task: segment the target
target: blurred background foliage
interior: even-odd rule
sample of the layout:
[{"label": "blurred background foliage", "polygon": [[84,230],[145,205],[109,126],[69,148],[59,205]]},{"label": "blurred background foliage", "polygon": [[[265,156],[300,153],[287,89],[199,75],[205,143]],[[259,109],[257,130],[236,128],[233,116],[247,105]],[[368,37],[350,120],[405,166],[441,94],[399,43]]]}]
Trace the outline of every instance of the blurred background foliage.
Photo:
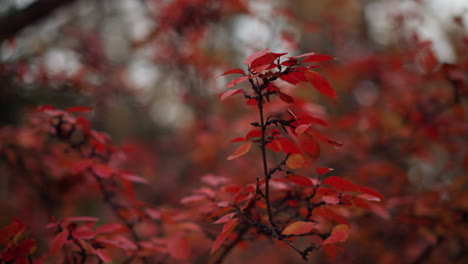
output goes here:
[{"label": "blurred background foliage", "polygon": [[[348,243],[352,263],[359,263],[370,258],[381,263],[401,263],[400,252],[411,264],[430,259],[434,264],[448,257],[455,263],[466,261],[467,233],[467,130],[468,2],[459,0],[396,0],[388,1],[310,0],[112,0],[2,0],[0,6],[0,123],[3,127],[23,124],[27,113],[38,105],[51,104],[61,108],[72,106],[91,106],[94,110],[89,116],[95,128],[109,133],[114,141],[128,152],[128,167],[149,180],[151,187],[143,187],[139,195],[156,204],[176,202],[198,184],[200,175],[215,173],[247,182],[254,164],[243,161],[226,162],[226,157],[234,148],[227,143],[231,138],[242,136],[252,118],[249,109],[240,100],[230,99],[221,105],[217,96],[231,77],[213,78],[228,69],[242,67],[243,58],[265,48],[294,55],[312,51],[337,57],[337,61],[324,65],[322,72],[338,92],[339,99],[332,102],[308,87],[299,87],[294,91],[307,101],[309,109],[331,124],[325,132],[346,145],[338,150],[325,148],[317,164],[336,168],[336,174],[375,188],[389,197],[386,213],[376,216],[362,215],[362,222],[357,221],[354,241]],[[12,203],[2,212],[1,223],[6,222],[15,213],[17,204]],[[4,198],[14,190],[5,182],[0,187]],[[457,239],[447,241],[451,235]]]}]

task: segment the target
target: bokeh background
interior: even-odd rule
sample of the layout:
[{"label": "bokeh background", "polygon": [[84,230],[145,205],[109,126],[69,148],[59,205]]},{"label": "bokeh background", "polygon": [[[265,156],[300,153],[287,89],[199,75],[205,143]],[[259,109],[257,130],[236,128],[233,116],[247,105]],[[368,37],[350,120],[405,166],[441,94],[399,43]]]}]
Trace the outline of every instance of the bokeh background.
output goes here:
[{"label": "bokeh background", "polygon": [[[386,196],[385,211],[357,212],[354,218],[352,235],[345,245],[346,253],[334,260],[328,260],[319,252],[314,257],[324,263],[466,263],[468,243],[468,182],[467,178],[468,154],[467,82],[468,78],[468,0],[292,0],[111,0],[1,0],[0,5],[0,122],[6,143],[9,136],[7,129],[24,126],[29,112],[38,105],[50,104],[62,108],[73,106],[90,106],[94,110],[86,115],[97,129],[107,132],[115,143],[127,151],[126,167],[150,181],[148,186],[138,186],[140,198],[157,205],[179,206],[179,200],[200,184],[200,176],[212,173],[248,183],[254,164],[244,161],[227,162],[226,158],[235,148],[228,140],[243,135],[252,119],[252,110],[234,97],[221,104],[218,96],[232,77],[214,77],[228,69],[242,67],[245,56],[264,49],[296,55],[311,51],[336,57],[336,61],[324,64],[321,71],[340,95],[337,101],[328,99],[304,85],[293,90],[308,103],[307,107],[330,124],[325,132],[345,145],[339,149],[324,147],[317,165],[335,168],[336,174],[380,191]],[[6,224],[13,215],[29,216],[39,226],[47,221],[48,214],[66,214],[55,207],[48,213],[36,214],[24,212],[34,208],[34,194],[25,195],[30,190],[48,186],[28,186],[28,177],[19,179],[7,163],[0,159],[0,224]],[[225,263],[249,263],[258,258],[272,263],[290,263],[301,260],[283,248],[280,255],[270,253],[275,248],[263,241],[262,248],[236,249]],[[101,207],[94,204],[92,196],[82,200],[74,213],[100,214]]]}]

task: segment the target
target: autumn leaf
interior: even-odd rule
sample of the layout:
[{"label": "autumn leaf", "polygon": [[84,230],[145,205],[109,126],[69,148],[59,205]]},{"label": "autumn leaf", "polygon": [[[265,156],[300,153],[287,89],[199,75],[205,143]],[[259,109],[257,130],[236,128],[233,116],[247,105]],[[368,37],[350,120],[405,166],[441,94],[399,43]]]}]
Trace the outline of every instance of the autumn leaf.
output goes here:
[{"label": "autumn leaf", "polygon": [[324,167],[318,167],[320,168],[316,168],[316,172],[320,175],[322,175],[329,172],[333,170],[332,168]]},{"label": "autumn leaf", "polygon": [[56,235],[52,242],[50,249],[52,255],[56,255],[58,252],[63,246],[68,239],[69,233],[69,231],[68,230],[64,230],[62,231]]},{"label": "autumn leaf", "polygon": [[168,244],[168,251],[172,258],[176,259],[177,260],[187,260],[190,256],[191,253],[189,241],[180,234],[175,235],[169,239]]},{"label": "autumn leaf", "polygon": [[320,74],[316,72],[309,70],[308,70],[304,72],[304,73],[308,81],[321,93],[331,98],[336,98],[337,96],[336,92],[334,90],[326,79]]},{"label": "autumn leaf", "polygon": [[339,242],[343,242],[346,241],[347,238],[350,230],[348,226],[343,224],[339,224],[341,225],[338,225],[333,228],[331,233],[329,237],[323,241],[322,245],[331,244]]},{"label": "autumn leaf", "polygon": [[316,224],[312,222],[308,222],[298,221],[296,222],[291,224],[286,227],[282,232],[283,235],[300,235],[304,234],[309,233],[315,228]]},{"label": "autumn leaf", "polygon": [[313,183],[311,179],[307,177],[300,175],[289,175],[285,178],[290,181],[296,184],[306,186],[313,186]]},{"label": "autumn leaf", "polygon": [[343,146],[343,144],[334,140],[324,136],[317,132],[312,130],[313,129],[308,129],[307,132],[316,138],[328,144],[335,146],[335,147],[339,147]]},{"label": "autumn leaf", "polygon": [[258,52],[255,53],[247,57],[244,62],[245,65],[250,65],[255,59],[256,61],[256,59],[261,57],[267,53],[268,53],[269,49],[267,47],[265,50]]},{"label": "autumn leaf", "polygon": [[305,160],[303,155],[298,153],[292,153],[294,154],[290,154],[285,163],[291,169],[298,169],[304,167],[305,163]]},{"label": "autumn leaf", "polygon": [[278,92],[278,95],[281,100],[286,103],[289,103],[290,104],[295,102],[294,98],[291,96],[287,94],[280,92]]},{"label": "autumn leaf", "polygon": [[215,224],[225,223],[232,219],[237,213],[235,212],[231,213],[230,213],[223,216],[216,221],[212,223]]},{"label": "autumn leaf", "polygon": [[236,94],[245,93],[243,89],[232,89],[234,90],[230,90],[223,92],[224,93],[220,94],[220,98],[222,102],[223,101],[231,96]]},{"label": "autumn leaf", "polygon": [[252,144],[252,142],[248,142],[239,146],[234,153],[230,155],[227,159],[228,160],[232,160],[237,158],[243,155],[244,155],[249,152]]},{"label": "autumn leaf", "polygon": [[238,225],[238,221],[237,218],[234,218],[229,221],[225,223],[222,229],[222,232],[218,235],[211,248],[210,254],[214,253],[222,244],[227,238],[235,227]]},{"label": "autumn leaf", "polygon": [[322,62],[330,60],[332,60],[336,59],[328,55],[316,54],[313,55],[308,57],[303,60],[302,62]]},{"label": "autumn leaf", "polygon": [[235,73],[245,75],[244,70],[239,68],[235,68],[237,69],[232,69],[227,71],[222,74],[215,76],[215,78],[226,75],[230,74],[234,74]]},{"label": "autumn leaf", "polygon": [[242,76],[240,77],[235,79],[229,82],[226,86],[228,88],[229,88],[235,85],[245,81],[250,78],[248,77],[250,76]]},{"label": "autumn leaf", "polygon": [[110,263],[112,261],[112,257],[108,250],[99,248],[100,249],[96,249],[96,255],[105,263]]},{"label": "autumn leaf", "polygon": [[321,200],[326,203],[329,204],[337,204],[341,201],[340,200],[338,197],[334,196],[322,196]]},{"label": "autumn leaf", "polygon": [[148,183],[148,180],[140,176],[138,176],[134,174],[127,172],[120,172],[119,175],[122,179],[132,182],[139,183]]},{"label": "autumn leaf", "polygon": [[317,142],[314,137],[307,133],[303,133],[297,136],[297,137],[299,144],[304,152],[310,156],[311,158],[316,159],[320,156],[320,148]]},{"label": "autumn leaf", "polygon": [[334,176],[333,176],[326,178],[323,182],[323,183],[331,186],[339,190],[346,191],[350,191],[354,192],[359,191],[359,187],[354,184],[348,180],[346,180],[346,179]]}]

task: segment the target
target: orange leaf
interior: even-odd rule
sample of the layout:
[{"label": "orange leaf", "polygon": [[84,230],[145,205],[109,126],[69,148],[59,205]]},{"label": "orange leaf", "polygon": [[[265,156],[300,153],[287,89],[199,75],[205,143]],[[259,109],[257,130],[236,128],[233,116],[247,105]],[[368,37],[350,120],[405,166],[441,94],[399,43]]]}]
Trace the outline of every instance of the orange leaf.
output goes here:
[{"label": "orange leaf", "polygon": [[347,238],[350,230],[348,226],[343,224],[342,224],[335,226],[332,230],[332,231],[330,235],[322,244],[322,245],[331,244],[339,242],[343,242],[346,241]]},{"label": "orange leaf", "polygon": [[298,221],[294,223],[287,226],[282,232],[283,235],[300,235],[308,233],[312,231],[316,225],[316,224],[312,222],[308,222]]},{"label": "orange leaf", "polygon": [[239,146],[234,153],[230,155],[227,159],[227,160],[231,160],[239,157],[243,155],[244,155],[249,152],[252,144],[252,142],[248,142]]},{"label": "orange leaf", "polygon": [[319,92],[331,98],[336,98],[337,96],[336,92],[334,90],[326,79],[320,74],[316,72],[308,70],[304,72],[307,79]]},{"label": "orange leaf", "polygon": [[304,157],[303,155],[298,153],[293,153],[295,154],[291,154],[286,161],[286,165],[291,169],[298,169],[304,167],[305,163]]}]

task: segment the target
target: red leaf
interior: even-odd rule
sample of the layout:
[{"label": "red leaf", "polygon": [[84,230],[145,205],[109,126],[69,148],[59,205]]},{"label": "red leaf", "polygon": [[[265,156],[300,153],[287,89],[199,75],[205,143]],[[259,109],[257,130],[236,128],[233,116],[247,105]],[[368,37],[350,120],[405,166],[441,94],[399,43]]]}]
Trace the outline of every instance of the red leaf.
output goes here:
[{"label": "red leaf", "polygon": [[246,102],[247,105],[252,105],[250,106],[257,105],[257,100],[254,98],[249,98]]},{"label": "red leaf", "polygon": [[225,184],[229,182],[230,180],[231,179],[222,176],[218,176],[211,174],[207,174],[203,176],[202,175],[201,179],[204,183],[208,184],[214,187],[217,187]]},{"label": "red leaf", "polygon": [[288,154],[295,153],[301,153],[300,149],[298,147],[295,142],[288,138],[277,138],[276,141],[278,141],[282,151]]},{"label": "red leaf", "polygon": [[282,76],[279,78],[285,81],[294,85],[299,84],[297,83],[305,81],[307,80],[303,72],[291,72]]},{"label": "red leaf", "polygon": [[246,136],[245,138],[247,139],[254,138],[259,138],[263,135],[262,134],[261,130],[257,129],[255,129],[250,131],[249,131]]},{"label": "red leaf", "polygon": [[307,53],[292,57],[289,57],[290,59],[295,58],[299,58],[311,56],[315,54],[314,52],[309,52],[311,53]]},{"label": "red leaf", "polygon": [[343,242],[346,241],[347,238],[350,230],[348,226],[343,224],[342,224],[335,226],[332,230],[332,231],[330,235],[322,244],[322,245],[331,244],[339,242]]},{"label": "red leaf", "polygon": [[215,76],[215,78],[229,74],[233,74],[235,73],[245,75],[244,70],[239,68],[235,68],[237,69],[232,69],[225,72],[224,73],[217,76]]},{"label": "red leaf", "polygon": [[369,201],[381,201],[381,199],[375,196],[367,194],[362,194],[355,196],[357,197],[364,200]]},{"label": "red leaf", "polygon": [[310,232],[315,228],[316,224],[312,222],[308,222],[298,221],[296,222],[291,224],[286,227],[282,232],[283,235],[300,235],[305,234]]},{"label": "red leaf", "polygon": [[336,59],[328,55],[315,54],[313,55],[308,57],[303,60],[302,62],[321,62]]},{"label": "red leaf", "polygon": [[307,177],[300,175],[288,175],[286,178],[290,181],[296,184],[306,186],[313,186],[313,183],[311,179]]},{"label": "red leaf", "polygon": [[326,79],[320,74],[316,72],[308,70],[304,72],[305,75],[308,81],[321,93],[331,98],[336,98],[337,96],[336,92],[334,90]]},{"label": "red leaf", "polygon": [[230,90],[226,91],[221,94],[220,93],[220,97],[221,101],[223,101],[233,95],[241,93],[245,93],[246,92],[242,89],[233,89],[235,90]]},{"label": "red leaf", "polygon": [[127,228],[127,227],[121,224],[113,223],[108,223],[110,224],[105,224],[98,227],[95,232],[97,236],[98,235],[101,234],[114,233],[118,233],[126,230]]},{"label": "red leaf", "polygon": [[280,92],[278,92],[278,95],[281,100],[286,103],[294,103],[295,101],[293,97],[287,94]]},{"label": "red leaf", "polygon": [[168,251],[172,258],[179,260],[187,260],[190,256],[190,245],[188,240],[180,235],[176,235],[170,239],[168,243]]},{"label": "red leaf", "polygon": [[23,255],[29,255],[33,253],[36,249],[36,241],[35,241],[31,239],[24,239],[18,244],[14,251],[14,253],[16,256]]},{"label": "red leaf", "polygon": [[81,239],[91,239],[95,237],[95,233],[93,231],[85,229],[80,230],[74,231],[73,230],[72,235],[75,237]]},{"label": "red leaf", "polygon": [[267,69],[273,64],[276,59],[286,54],[287,53],[266,53],[266,54],[252,61],[249,67],[253,72],[262,72],[262,71]]},{"label": "red leaf", "polygon": [[53,240],[52,243],[50,250],[52,255],[56,255],[61,248],[62,248],[64,244],[68,239],[69,231],[67,230],[63,230],[63,231],[57,234]]},{"label": "red leaf", "polygon": [[196,194],[197,195],[193,195],[182,198],[180,201],[183,204],[192,203],[201,202],[199,201],[204,201],[208,198],[204,195]]},{"label": "red leaf", "polygon": [[213,244],[211,249],[210,254],[214,253],[222,244],[227,238],[230,234],[231,232],[238,224],[237,218],[233,218],[224,225],[222,231],[217,237]]},{"label": "red leaf", "polygon": [[310,124],[308,123],[318,124],[324,126],[328,126],[328,125],[324,120],[317,118],[314,117],[306,114],[300,113],[302,114],[298,114],[297,119],[298,122],[302,124]]},{"label": "red leaf", "polygon": [[227,88],[231,87],[239,83],[246,81],[248,78],[249,80],[249,76],[242,76],[238,78],[233,80],[226,85]]},{"label": "red leaf", "polygon": [[227,160],[231,160],[239,157],[243,155],[244,155],[249,152],[252,144],[252,142],[248,142],[239,146],[234,153],[230,155],[227,159]]},{"label": "red leaf", "polygon": [[379,198],[380,200],[384,200],[385,198],[381,193],[370,188],[362,186],[356,186],[358,187],[360,192]]},{"label": "red leaf", "polygon": [[94,108],[88,107],[83,107],[77,106],[79,107],[70,107],[66,108],[66,111],[69,112],[88,112],[92,110]]},{"label": "red leaf", "polygon": [[300,135],[309,129],[311,125],[309,124],[302,124],[304,125],[300,125],[295,128],[295,133],[298,135]]},{"label": "red leaf", "polygon": [[232,142],[242,142],[246,141],[246,139],[242,137],[239,137],[235,138],[229,141]]},{"label": "red leaf", "polygon": [[121,178],[126,180],[129,181],[139,183],[148,183],[148,180],[140,176],[135,175],[131,173],[125,172],[120,172],[119,174]]},{"label": "red leaf", "polygon": [[337,204],[341,201],[340,200],[338,197],[334,196],[322,196],[322,201],[328,204]]},{"label": "red leaf", "polygon": [[323,183],[331,186],[339,190],[346,191],[350,191],[354,192],[359,191],[359,187],[347,180],[339,177],[333,176],[326,178],[323,182]]},{"label": "red leaf", "polygon": [[290,154],[286,161],[286,165],[291,169],[298,169],[304,167],[305,163],[305,160],[303,155],[298,153]]},{"label": "red leaf", "polygon": [[102,249],[100,248],[96,250],[96,254],[104,263],[108,263],[112,261],[112,257],[110,253],[105,249]]},{"label": "red leaf", "polygon": [[111,177],[113,173],[114,172],[112,168],[105,164],[96,164],[91,167],[96,175],[101,178],[107,179]]},{"label": "red leaf", "polygon": [[311,158],[316,159],[320,156],[320,148],[317,142],[314,137],[307,133],[303,133],[297,136],[299,144],[306,154],[308,154]]},{"label": "red leaf", "polygon": [[311,135],[320,140],[331,145],[336,146],[334,147],[339,147],[343,146],[343,144],[334,140],[329,138],[322,135],[317,132],[316,132],[311,129],[307,130],[307,133],[311,134]]},{"label": "red leaf", "polygon": [[19,218],[15,217],[13,217],[11,223],[5,227],[0,230],[0,244],[7,245],[10,241],[10,239],[12,239],[19,235],[20,235],[24,232],[26,228],[24,224]]},{"label": "red leaf", "polygon": [[264,50],[253,54],[247,57],[244,62],[245,65],[249,65],[256,59],[266,54],[266,52],[267,54],[269,50],[268,48]]},{"label": "red leaf", "polygon": [[320,175],[322,175],[329,172],[333,170],[332,168],[324,167],[319,167],[321,168],[316,168],[316,172]]},{"label": "red leaf", "polygon": [[235,212],[231,213],[230,213],[223,216],[213,223],[214,224],[226,223],[227,222],[233,218],[237,213]]}]

